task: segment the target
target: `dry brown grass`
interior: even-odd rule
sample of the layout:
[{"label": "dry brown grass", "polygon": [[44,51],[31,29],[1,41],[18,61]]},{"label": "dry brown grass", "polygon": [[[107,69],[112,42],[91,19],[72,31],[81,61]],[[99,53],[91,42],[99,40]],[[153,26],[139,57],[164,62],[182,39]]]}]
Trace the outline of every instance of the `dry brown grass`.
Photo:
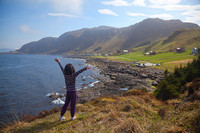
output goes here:
[{"label": "dry brown grass", "polygon": [[115,131],[113,132],[118,133],[146,133],[146,131],[142,129],[138,123],[134,119],[130,118],[128,119],[123,122],[113,130]]},{"label": "dry brown grass", "polygon": [[186,133],[182,128],[173,126],[168,126],[170,127],[165,127],[160,131],[163,133]]},{"label": "dry brown grass", "polygon": [[186,64],[193,61],[193,59],[184,59],[186,60],[181,60],[168,62],[165,64],[169,63],[167,64]]},{"label": "dry brown grass", "polygon": [[174,110],[174,103],[177,103],[179,101],[170,101],[165,103],[161,102],[154,98],[151,94],[138,90],[130,90],[125,92],[123,96],[119,97],[110,96],[98,98],[90,102],[83,104],[78,104],[76,113],[77,119],[73,121],[70,121],[70,115],[69,111],[65,114],[66,120],[61,122],[58,122],[59,113],[54,113],[43,118],[40,118],[30,122],[19,122],[11,126],[2,129],[2,132],[15,133],[24,133],[33,132],[31,133],[42,132],[55,133],[76,132],[80,133],[97,132],[122,132],[126,133],[132,132],[141,133],[145,132],[156,133],[165,132],[176,133],[176,131],[181,132],[192,132],[199,131],[199,127],[200,119],[199,120],[200,113],[199,109],[200,105],[200,101],[195,101],[182,104],[178,109]]}]

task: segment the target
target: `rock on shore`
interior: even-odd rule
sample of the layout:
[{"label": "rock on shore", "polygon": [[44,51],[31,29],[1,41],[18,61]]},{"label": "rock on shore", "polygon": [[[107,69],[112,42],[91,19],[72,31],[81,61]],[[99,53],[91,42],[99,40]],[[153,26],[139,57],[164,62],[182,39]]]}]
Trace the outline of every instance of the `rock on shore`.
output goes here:
[{"label": "rock on shore", "polygon": [[152,91],[153,89],[152,85],[156,85],[157,82],[158,84],[163,77],[162,75],[163,71],[161,70],[156,69],[147,67],[148,68],[139,68],[134,66],[133,67],[131,62],[117,61],[109,60],[105,58],[100,58],[86,57],[86,63],[89,64],[93,65],[99,68],[104,76],[105,77],[100,77],[97,79],[101,81],[93,87],[87,89],[83,89],[78,92],[78,102],[80,103],[84,103],[93,99],[100,96],[111,95],[120,95],[127,89],[123,89],[121,88],[134,89],[144,89],[148,91]]}]

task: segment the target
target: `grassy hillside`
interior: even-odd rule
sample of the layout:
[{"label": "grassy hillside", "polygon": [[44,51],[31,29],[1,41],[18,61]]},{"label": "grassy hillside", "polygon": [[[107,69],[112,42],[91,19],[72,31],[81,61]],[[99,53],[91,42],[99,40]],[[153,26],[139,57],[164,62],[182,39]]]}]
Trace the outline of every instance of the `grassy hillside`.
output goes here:
[{"label": "grassy hillside", "polygon": [[91,102],[85,104],[81,104],[77,105],[77,109],[76,113],[77,119],[73,121],[69,121],[70,117],[69,110],[65,115],[67,119],[61,122],[58,122],[59,113],[52,114],[44,118],[41,118],[31,122],[18,122],[1,130],[2,132],[11,133],[28,133],[30,132],[35,133],[42,132],[47,133],[80,132],[130,132],[132,131],[138,133],[153,133],[182,132],[194,132],[199,130],[200,114],[199,110],[200,102],[198,101],[183,103],[178,109],[174,110],[175,105],[181,101],[177,100],[171,100],[164,103],[157,100],[152,95],[142,91],[136,90],[130,90],[125,92],[123,96],[117,97],[110,96],[98,98]]},{"label": "grassy hillside", "polygon": [[[116,56],[110,56],[106,58],[108,58],[116,60],[121,60],[126,61],[143,63],[147,62],[154,63],[161,63],[161,65],[159,66],[153,66],[156,68],[164,70],[167,69],[172,73],[175,67],[179,67],[180,65],[185,66],[187,63],[192,61],[197,56],[189,55],[192,53],[192,49],[195,47],[200,48],[200,29],[183,29],[181,30],[177,30],[166,39],[159,40],[155,41],[150,44],[140,47],[134,49],[135,52],[127,54]],[[185,48],[186,52],[182,53],[176,53],[176,48],[179,48],[177,47],[181,47]],[[158,54],[152,56],[144,55],[147,52],[151,52],[149,51],[154,51]]]},{"label": "grassy hillside", "polygon": [[194,58],[198,58],[196,56],[190,55],[192,51],[193,50],[186,50],[186,52],[182,53],[169,52],[163,53],[159,53],[155,55],[151,56],[147,55],[145,56],[143,52],[139,51],[127,54],[116,56],[110,56],[106,58],[108,58],[116,60],[120,60],[134,62],[138,62],[143,63],[147,62],[154,63],[161,63],[161,65],[159,66],[152,66],[156,68],[165,70],[166,68],[170,71],[172,72],[173,71],[175,67],[179,67],[182,63],[182,66],[184,66],[189,62],[191,62]]},{"label": "grassy hillside", "polygon": [[175,52],[175,49],[179,47],[183,47],[188,50],[189,49],[191,49],[195,47],[200,47],[200,29],[181,29],[183,30],[178,30],[176,31],[165,39],[160,40],[152,42],[151,44],[141,47],[137,48],[136,50],[147,52],[149,51],[164,52]]}]

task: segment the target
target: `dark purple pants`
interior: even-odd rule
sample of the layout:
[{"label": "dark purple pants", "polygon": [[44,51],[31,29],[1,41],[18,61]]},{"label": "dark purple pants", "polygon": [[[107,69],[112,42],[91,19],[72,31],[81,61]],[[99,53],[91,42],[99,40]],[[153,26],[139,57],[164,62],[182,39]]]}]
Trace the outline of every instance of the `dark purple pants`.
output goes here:
[{"label": "dark purple pants", "polygon": [[77,96],[77,92],[75,91],[67,91],[65,103],[62,108],[61,112],[61,116],[63,116],[65,113],[70,103],[70,109],[71,117],[74,117],[76,104]]}]

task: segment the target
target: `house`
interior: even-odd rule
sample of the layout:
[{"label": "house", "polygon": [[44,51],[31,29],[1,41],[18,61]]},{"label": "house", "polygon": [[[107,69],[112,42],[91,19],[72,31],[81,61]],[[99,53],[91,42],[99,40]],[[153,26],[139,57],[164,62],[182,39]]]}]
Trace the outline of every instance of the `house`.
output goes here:
[{"label": "house", "polygon": [[130,51],[127,50],[123,50],[123,53],[126,54]]},{"label": "house", "polygon": [[185,48],[176,48],[176,53],[181,53],[185,52]]},{"label": "house", "polygon": [[149,56],[153,55],[156,55],[156,52],[154,51],[150,51],[149,53],[145,53],[145,55],[151,55]]},{"label": "house", "polygon": [[110,56],[108,54],[104,54],[105,58],[106,57]]},{"label": "house", "polygon": [[156,55],[156,52],[155,51],[151,51],[150,50],[149,55]]},{"label": "house", "polygon": [[199,54],[200,52],[200,48],[198,48],[194,47],[192,50],[192,54]]}]

